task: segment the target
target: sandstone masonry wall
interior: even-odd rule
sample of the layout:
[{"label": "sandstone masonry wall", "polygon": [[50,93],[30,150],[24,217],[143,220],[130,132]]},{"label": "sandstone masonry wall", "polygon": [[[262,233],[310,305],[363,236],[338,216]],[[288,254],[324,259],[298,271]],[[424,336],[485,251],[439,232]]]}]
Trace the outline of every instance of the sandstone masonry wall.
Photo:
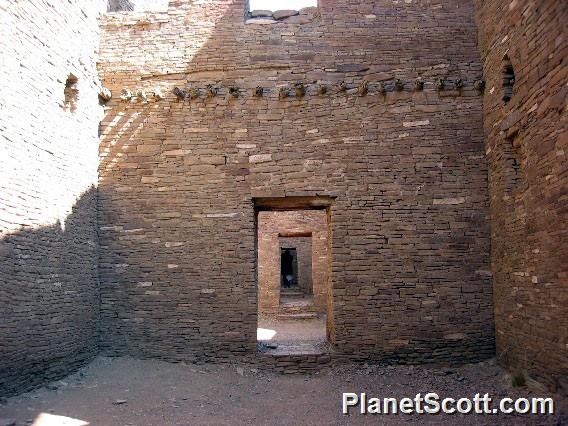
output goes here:
[{"label": "sandstone masonry wall", "polygon": [[[330,213],[332,232],[333,337],[338,355],[408,362],[474,360],[493,355],[494,343],[489,256],[487,173],[483,149],[482,98],[472,85],[483,74],[477,50],[473,3],[469,0],[396,2],[389,0],[370,2],[321,0],[320,7],[274,23],[245,23],[243,0],[207,2],[170,1],[169,12],[160,14],[118,13],[103,18],[100,71],[105,84],[117,95],[124,89],[145,91],[123,103],[116,95],[107,106],[100,153],[99,210],[101,248],[102,342],[104,353],[192,360],[218,360],[255,352],[257,304],[254,197],[267,197],[331,195],[336,197]],[[184,102],[172,93],[175,86],[188,91]],[[206,84],[220,87],[216,96],[206,97]],[[414,80],[420,76],[426,83],[423,90],[414,90]],[[305,96],[299,91],[292,87],[297,81],[307,85]],[[448,87],[438,92],[435,82],[444,78]],[[367,96],[358,87],[366,80],[370,82]],[[396,78],[403,82],[402,91],[392,89]],[[257,85],[265,89],[259,98],[252,95]],[[229,93],[230,85],[238,88],[238,98]],[[458,78],[463,80],[464,88],[453,89]],[[389,90],[382,94],[378,82]],[[328,87],[323,95],[318,84]]]},{"label": "sandstone masonry wall", "polygon": [[[98,126],[102,111],[98,103],[97,75],[95,53],[99,43],[99,31],[96,19],[105,2],[64,1],[54,7],[44,1],[4,1],[0,6],[0,93],[0,310],[0,396],[11,395],[63,376],[92,358],[98,349],[99,295],[97,273],[96,193],[98,154]],[[66,82],[71,73],[77,81],[66,89]]]},{"label": "sandstone masonry wall", "polygon": [[[566,393],[568,389],[568,276],[568,203],[568,124],[566,107],[568,72],[566,61],[568,54],[567,32],[568,8],[565,2],[557,1],[498,0],[489,2],[476,1],[480,45],[487,84],[484,99],[486,150],[488,160],[492,234],[492,269],[494,276],[494,295],[497,349],[499,361],[513,372]],[[503,101],[503,69],[509,60],[515,76],[512,99],[507,103]]]}]

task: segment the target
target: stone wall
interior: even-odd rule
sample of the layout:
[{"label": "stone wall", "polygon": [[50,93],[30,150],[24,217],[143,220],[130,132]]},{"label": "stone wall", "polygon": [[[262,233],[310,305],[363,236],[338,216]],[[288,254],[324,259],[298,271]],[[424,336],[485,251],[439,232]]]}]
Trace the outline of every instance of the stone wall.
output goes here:
[{"label": "stone wall", "polygon": [[297,253],[298,281],[298,285],[304,294],[313,294],[312,273],[312,250],[311,235],[306,237],[283,237],[279,238],[281,248],[295,248]]},{"label": "stone wall", "polygon": [[[566,234],[568,230],[567,187],[568,123],[566,109],[568,70],[566,63],[568,48],[566,29],[568,10],[565,2],[552,1],[500,0],[489,2],[477,1],[477,19],[480,30],[479,37],[487,86],[484,98],[486,149],[489,166],[489,174],[492,235],[492,268],[494,276],[494,295],[497,349],[499,361],[513,372],[568,393],[568,350],[568,270]],[[507,102],[503,101],[503,69],[509,62],[512,66],[515,77],[512,98]]]},{"label": "stone wall", "polygon": [[98,350],[99,295],[97,273],[96,191],[98,155],[98,125],[103,112],[98,103],[97,75],[95,53],[99,43],[97,17],[105,2],[82,2],[75,0],[63,3],[55,8],[42,1],[1,2],[0,11],[0,91],[2,95],[0,102],[0,240],[0,396],[23,391],[64,375],[91,359]]},{"label": "stone wall", "polygon": [[279,235],[290,235],[311,234],[312,240],[310,258],[312,265],[313,302],[316,312],[326,313],[328,304],[329,272],[330,266],[328,256],[329,242],[328,238],[329,232],[327,220],[327,214],[325,210],[300,210],[296,211],[262,211],[258,213],[258,294],[259,314],[274,314],[278,312],[280,303],[280,252]]},{"label": "stone wall", "polygon": [[[482,75],[472,1],[355,2],[322,0],[319,7],[279,21],[244,22],[245,1],[229,0],[210,2],[171,1],[167,14],[115,13],[103,18],[100,74],[115,95],[107,107],[102,131],[99,198],[103,352],[188,360],[223,359],[255,352],[257,304],[254,197],[336,196],[331,210],[333,315],[336,353],[354,358],[411,361],[475,360],[493,355],[494,342],[489,255],[487,172],[483,150],[482,99],[472,83]],[[117,95],[124,89],[145,92],[121,102]],[[210,83],[219,89],[215,96],[205,88]],[[446,87],[437,90],[440,78]]]}]

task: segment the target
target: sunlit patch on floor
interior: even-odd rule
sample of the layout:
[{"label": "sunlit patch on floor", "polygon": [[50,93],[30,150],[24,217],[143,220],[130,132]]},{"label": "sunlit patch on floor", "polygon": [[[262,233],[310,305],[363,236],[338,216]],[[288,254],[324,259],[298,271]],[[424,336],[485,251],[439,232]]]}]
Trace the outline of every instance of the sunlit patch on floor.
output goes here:
[{"label": "sunlit patch on floor", "polygon": [[89,425],[89,423],[85,421],[64,416],[54,415],[46,413],[41,413],[34,421],[31,426],[82,426]]},{"label": "sunlit patch on floor", "polygon": [[276,331],[271,329],[261,328],[257,328],[257,340],[260,341],[265,341],[270,340],[276,335]]}]

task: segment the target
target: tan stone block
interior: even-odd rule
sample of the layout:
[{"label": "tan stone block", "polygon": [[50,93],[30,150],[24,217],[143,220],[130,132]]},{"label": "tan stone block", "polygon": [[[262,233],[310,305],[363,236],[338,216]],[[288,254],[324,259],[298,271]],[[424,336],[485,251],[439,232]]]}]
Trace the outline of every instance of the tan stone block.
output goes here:
[{"label": "tan stone block", "polygon": [[272,154],[255,154],[257,155],[253,155],[249,156],[249,163],[262,163],[272,161]]}]

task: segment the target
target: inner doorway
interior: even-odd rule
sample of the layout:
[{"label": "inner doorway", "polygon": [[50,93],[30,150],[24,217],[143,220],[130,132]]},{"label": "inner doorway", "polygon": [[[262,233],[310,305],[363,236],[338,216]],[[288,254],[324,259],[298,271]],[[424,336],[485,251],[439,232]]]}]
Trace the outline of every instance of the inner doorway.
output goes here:
[{"label": "inner doorway", "polygon": [[259,352],[271,354],[315,354],[328,352],[333,336],[330,247],[329,207],[287,209],[270,207],[257,209],[258,315],[257,339]]},{"label": "inner doorway", "polygon": [[281,252],[280,256],[281,262],[280,274],[281,278],[281,289],[289,288],[298,286],[298,269],[297,248],[281,248]]}]

